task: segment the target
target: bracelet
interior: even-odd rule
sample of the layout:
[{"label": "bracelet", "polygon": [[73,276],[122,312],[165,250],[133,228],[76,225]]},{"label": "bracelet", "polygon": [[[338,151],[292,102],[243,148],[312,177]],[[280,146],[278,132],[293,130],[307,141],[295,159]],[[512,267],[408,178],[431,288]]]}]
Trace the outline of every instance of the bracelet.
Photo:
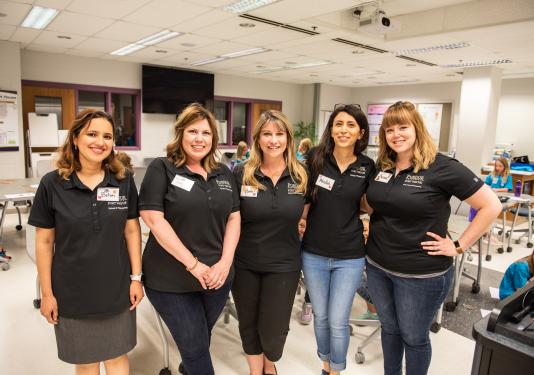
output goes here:
[{"label": "bracelet", "polygon": [[138,274],[131,274],[130,276],[130,280],[133,281],[137,281],[141,282],[142,280],[142,275],[144,274],[140,273]]},{"label": "bracelet", "polygon": [[193,257],[195,258],[195,262],[193,266],[189,267],[186,267],[186,271],[191,272],[198,264],[198,259],[197,257]]}]

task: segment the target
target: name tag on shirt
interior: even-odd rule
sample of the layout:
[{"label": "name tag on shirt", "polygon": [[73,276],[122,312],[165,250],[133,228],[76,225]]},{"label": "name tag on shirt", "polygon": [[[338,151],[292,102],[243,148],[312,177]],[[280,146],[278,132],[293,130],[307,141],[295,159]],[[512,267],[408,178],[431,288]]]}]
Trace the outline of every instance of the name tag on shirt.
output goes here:
[{"label": "name tag on shirt", "polygon": [[194,181],[182,176],[178,175],[176,175],[171,183],[171,184],[189,192],[194,184]]},{"label": "name tag on shirt", "polygon": [[119,188],[112,188],[106,187],[108,188],[98,188],[97,191],[97,201],[119,202]]},{"label": "name tag on shirt", "polygon": [[498,177],[493,177],[492,181],[492,185],[493,183],[494,185],[498,183]]},{"label": "name tag on shirt", "polygon": [[289,183],[288,184],[288,195],[302,195],[302,192],[297,191],[298,186],[297,184]]},{"label": "name tag on shirt", "polygon": [[384,183],[388,183],[391,178],[393,175],[392,173],[384,172],[379,172],[377,176],[375,177],[375,181]]},{"label": "name tag on shirt", "polygon": [[335,182],[335,180],[326,176],[319,174],[318,179],[317,177],[316,185],[331,191]]},{"label": "name tag on shirt", "polygon": [[241,191],[240,196],[243,197],[257,197],[258,191],[259,190],[255,187],[246,185],[242,185],[241,187]]}]

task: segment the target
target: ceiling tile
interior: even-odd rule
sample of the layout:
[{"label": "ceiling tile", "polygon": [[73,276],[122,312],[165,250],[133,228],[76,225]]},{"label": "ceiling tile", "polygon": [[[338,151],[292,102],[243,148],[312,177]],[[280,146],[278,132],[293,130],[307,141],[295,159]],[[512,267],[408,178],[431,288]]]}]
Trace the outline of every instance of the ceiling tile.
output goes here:
[{"label": "ceiling tile", "polygon": [[146,58],[151,59],[162,59],[163,57],[167,57],[172,56],[180,52],[175,50],[153,46],[149,46],[134,53],[129,56],[134,56]]},{"label": "ceiling tile", "polygon": [[179,0],[154,0],[131,14],[123,18],[123,20],[135,23],[152,26],[167,28],[174,25],[178,25],[183,21],[197,17],[211,10],[211,8],[203,6],[196,5]]},{"label": "ceiling tile", "polygon": [[252,47],[249,45],[241,44],[225,41],[223,42],[203,47],[191,48],[191,51],[200,53],[204,53],[209,54],[215,56],[249,49]]},{"label": "ceiling tile", "polygon": [[10,41],[14,42],[18,42],[24,45],[33,41],[42,31],[42,30],[21,27],[17,27],[16,31],[11,35]]},{"label": "ceiling tile", "polygon": [[98,58],[102,57],[103,54],[100,52],[88,50],[82,50],[74,48],[70,49],[69,48],[66,52],[67,54],[76,56],[92,58]]},{"label": "ceiling tile", "polygon": [[116,0],[112,1],[106,0],[91,0],[89,6],[87,0],[74,0],[68,7],[67,9],[74,12],[101,17],[120,19],[135,11],[139,8],[148,3],[151,0]]},{"label": "ceiling tile", "polygon": [[309,37],[309,35],[279,27],[275,27],[267,30],[251,34],[235,39],[236,42],[260,46],[275,46],[282,42],[295,41],[305,38]]},{"label": "ceiling tile", "polygon": [[163,42],[158,44],[158,46],[163,47],[173,48],[181,50],[189,50],[194,48],[198,48],[222,42],[220,39],[207,37],[191,34],[184,34],[172,39]]},{"label": "ceiling tile", "polygon": [[79,50],[99,52],[101,54],[105,54],[121,48],[127,45],[123,42],[116,41],[98,38],[90,37],[74,47]]},{"label": "ceiling tile", "polygon": [[108,18],[104,18],[63,11],[51,22],[47,28],[47,30],[70,34],[73,33],[80,35],[90,36],[98,32],[112,24],[114,21]]},{"label": "ceiling tile", "polygon": [[204,28],[231,18],[237,18],[234,14],[215,9],[202,14],[198,17],[192,17],[188,19],[184,20],[178,24],[173,24],[175,29],[178,31],[187,32],[193,32],[199,29]]},{"label": "ceiling tile", "polygon": [[130,23],[121,21],[118,21],[94,35],[97,37],[119,41],[130,42],[134,42],[161,31],[161,28],[147,26]]},{"label": "ceiling tile", "polygon": [[30,50],[43,52],[61,54],[65,53],[67,50],[67,48],[60,47],[58,46],[42,45],[34,43],[32,43],[26,47],[25,48],[25,49]]},{"label": "ceiling tile", "polygon": [[0,23],[0,40],[9,40],[12,35],[16,29],[16,26],[10,25],[1,25]]},{"label": "ceiling tile", "polygon": [[[270,29],[276,27],[274,26],[254,21],[246,20],[242,18],[234,16],[234,17],[218,23],[195,30],[195,34],[229,40],[245,36]],[[244,23],[252,23],[256,25],[254,28],[248,28],[240,27],[239,24]]]},{"label": "ceiling tile", "polygon": [[[45,46],[65,48],[71,48],[79,44],[88,37],[72,34],[65,35],[64,33],[60,33],[51,31],[44,30],[31,44],[37,44],[43,47]],[[67,36],[71,39],[58,38],[58,36]]]},{"label": "ceiling tile", "polygon": [[11,25],[18,26],[24,19],[29,12],[32,7],[30,4],[15,3],[8,1],[0,1],[0,12],[7,15],[4,17],[0,17],[0,24]]},{"label": "ceiling tile", "polygon": [[[59,10],[63,10],[72,0],[38,0],[34,2],[34,5],[51,8]],[[91,1],[91,6],[93,3],[93,1]]]}]

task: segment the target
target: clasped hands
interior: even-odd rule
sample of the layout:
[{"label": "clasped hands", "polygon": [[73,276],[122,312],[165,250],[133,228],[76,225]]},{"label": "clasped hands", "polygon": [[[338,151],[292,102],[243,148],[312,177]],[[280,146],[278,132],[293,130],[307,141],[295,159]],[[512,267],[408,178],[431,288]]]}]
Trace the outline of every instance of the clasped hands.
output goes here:
[{"label": "clasped hands", "polygon": [[231,262],[228,262],[221,259],[216,263],[210,267],[203,263],[198,260],[198,264],[189,272],[199,281],[203,289],[219,289],[224,285],[229,273],[231,265]]}]

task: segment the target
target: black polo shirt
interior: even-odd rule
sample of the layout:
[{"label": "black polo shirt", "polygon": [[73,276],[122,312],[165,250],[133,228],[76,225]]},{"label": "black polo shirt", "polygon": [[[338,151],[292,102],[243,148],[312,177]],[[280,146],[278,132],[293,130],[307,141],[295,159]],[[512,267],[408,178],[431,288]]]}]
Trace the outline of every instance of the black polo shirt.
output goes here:
[{"label": "black polo shirt", "polygon": [[[307,227],[304,235],[302,248],[306,251],[326,257],[341,259],[354,259],[363,257],[365,252],[365,244],[363,234],[363,225],[360,219],[360,199],[367,189],[370,179],[374,174],[375,168],[373,160],[362,154],[357,155],[357,160],[341,173],[334,157],[331,153],[326,157],[323,168],[314,182],[310,180],[307,196],[311,204],[307,220]],[[314,186],[317,186],[317,193],[313,200],[311,196]],[[313,167],[310,161],[309,168]],[[313,154],[309,160],[313,160]]]},{"label": "black polo shirt", "polygon": [[52,289],[58,303],[59,315],[68,318],[87,318],[104,316],[122,312],[130,306],[129,293],[131,267],[124,235],[126,220],[138,218],[137,200],[138,196],[133,177],[129,174],[120,182],[108,171],[102,181],[93,191],[84,185],[74,172],[67,181],[63,179],[56,170],[45,175],[40,182],[29,218],[28,223],[36,227],[55,229],[55,251],[52,264]]},{"label": "black polo shirt", "polygon": [[[221,164],[207,176],[207,181],[200,175],[190,171],[186,166],[177,167],[164,156],[154,160],[148,167],[140,189],[139,210],[160,210],[183,244],[202,262],[210,267],[221,259],[226,223],[231,212],[239,211],[239,196],[232,173],[227,167]],[[151,232],[143,256],[143,270],[145,284],[150,288],[165,292],[183,293],[203,290],[197,279],[186,270],[185,266],[164,249],[158,242]],[[228,277],[228,281],[232,281],[233,269]]]},{"label": "black polo shirt", "polygon": [[435,160],[427,169],[414,173],[412,168],[400,171],[395,178],[393,169],[382,173],[382,182],[378,181],[380,172],[371,180],[367,193],[367,200],[374,210],[370,223],[370,234],[367,245],[368,256],[372,261],[389,270],[401,273],[419,275],[431,274],[447,270],[452,264],[452,257],[428,255],[421,247],[420,242],[434,240],[430,237],[426,236],[426,232],[433,232],[443,237],[446,235],[448,222],[451,210],[449,201],[453,195],[462,200],[467,199],[482,187],[484,183],[472,172],[458,161],[438,153]]},{"label": "black polo shirt", "polygon": [[255,189],[249,186],[242,186],[243,172],[243,166],[238,166],[234,172],[240,194],[241,234],[236,254],[236,266],[256,271],[277,273],[299,271],[301,267],[300,242],[298,231],[298,223],[301,217],[306,199],[303,194],[296,191],[297,184],[291,177],[287,168],[280,177],[275,186],[270,178],[266,176],[258,169],[255,174],[256,179],[265,186],[266,190]]}]

